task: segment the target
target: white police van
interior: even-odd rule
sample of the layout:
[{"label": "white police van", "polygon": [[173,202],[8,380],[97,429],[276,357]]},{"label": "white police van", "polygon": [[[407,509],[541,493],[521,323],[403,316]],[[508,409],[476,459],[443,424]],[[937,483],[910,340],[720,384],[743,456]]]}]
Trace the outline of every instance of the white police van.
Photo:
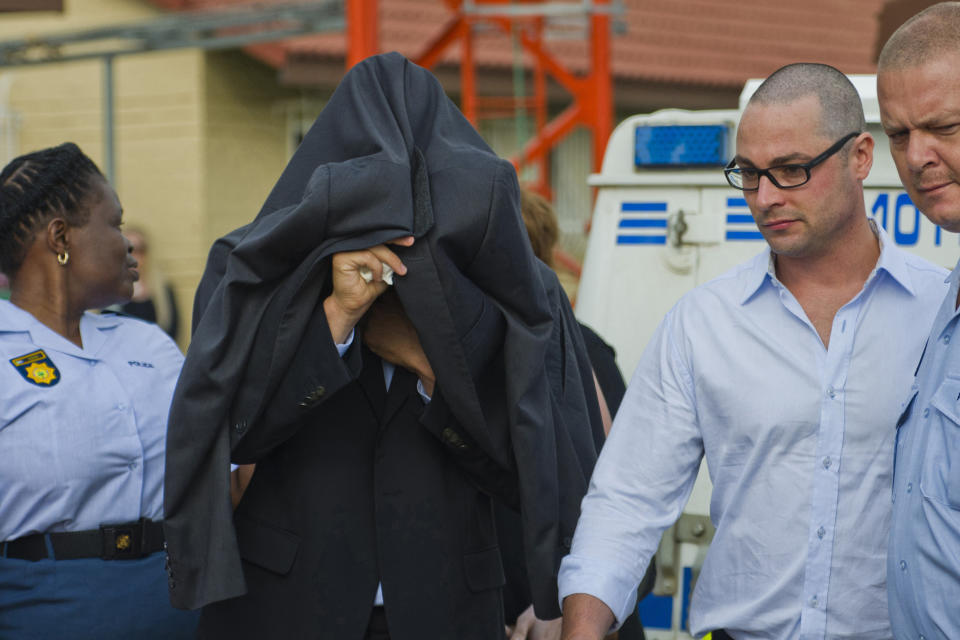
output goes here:
[{"label": "white police van", "polygon": [[[613,132],[607,146],[601,173],[590,176],[588,183],[598,191],[577,299],[576,315],[615,347],[619,366],[628,380],[659,321],[684,293],[759,253],[765,246],[741,192],[728,186],[721,170],[734,155],[736,127],[740,113],[761,80],[749,80],[740,96],[740,110],[663,111],[627,118]],[[704,464],[683,516],[665,535],[658,552],[658,579],[654,594],[641,602],[641,615],[649,639],[690,638],[686,631],[691,588],[714,530],[708,516],[711,488]],[[897,244],[951,270],[960,255],[958,237],[930,223],[916,208],[901,185],[880,125],[875,76],[850,76],[863,100],[868,127],[876,142],[873,167],[865,184],[866,210]]]}]

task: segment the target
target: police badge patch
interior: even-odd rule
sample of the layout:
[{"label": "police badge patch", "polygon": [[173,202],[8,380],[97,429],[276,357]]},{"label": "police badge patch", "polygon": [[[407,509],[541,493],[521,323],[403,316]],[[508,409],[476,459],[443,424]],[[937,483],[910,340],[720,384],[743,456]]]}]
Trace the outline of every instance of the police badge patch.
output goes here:
[{"label": "police badge patch", "polygon": [[10,359],[11,364],[15,367],[24,379],[34,385],[50,387],[56,385],[60,379],[59,371],[43,350],[39,350]]}]

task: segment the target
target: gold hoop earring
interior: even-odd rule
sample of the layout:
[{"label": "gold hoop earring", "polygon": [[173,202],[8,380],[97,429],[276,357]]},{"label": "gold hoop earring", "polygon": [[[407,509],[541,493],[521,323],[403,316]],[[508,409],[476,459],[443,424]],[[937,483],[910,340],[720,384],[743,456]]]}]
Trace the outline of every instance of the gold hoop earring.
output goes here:
[{"label": "gold hoop earring", "polygon": [[66,251],[62,252],[57,255],[57,260],[60,266],[66,266],[69,260],[69,253]]}]

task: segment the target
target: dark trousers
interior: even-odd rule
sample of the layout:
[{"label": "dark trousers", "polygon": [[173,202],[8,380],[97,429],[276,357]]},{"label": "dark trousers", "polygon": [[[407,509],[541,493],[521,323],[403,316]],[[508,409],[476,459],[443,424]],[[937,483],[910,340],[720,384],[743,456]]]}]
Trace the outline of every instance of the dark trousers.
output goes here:
[{"label": "dark trousers", "polygon": [[711,635],[712,640],[734,640],[731,636],[723,630],[714,630]]},{"label": "dark trousers", "polygon": [[369,623],[363,640],[390,640],[386,617],[383,606],[375,606],[372,611]]}]

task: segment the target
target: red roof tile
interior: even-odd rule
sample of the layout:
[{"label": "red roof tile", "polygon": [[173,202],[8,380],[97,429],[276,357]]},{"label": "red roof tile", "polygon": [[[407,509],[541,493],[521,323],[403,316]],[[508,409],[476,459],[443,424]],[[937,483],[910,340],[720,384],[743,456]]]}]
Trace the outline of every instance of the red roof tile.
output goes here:
[{"label": "red roof tile", "polygon": [[[623,13],[614,20],[626,30],[613,36],[612,65],[617,79],[703,86],[740,87],[746,78],[762,76],[791,61],[827,62],[849,73],[873,73],[878,21],[885,0],[809,0],[792,3],[766,3],[737,0],[623,0]],[[396,50],[410,57],[418,56],[452,16],[441,0],[380,0],[380,49]],[[247,49],[250,53],[272,65],[281,67],[287,56],[302,58],[342,58],[345,48],[345,34],[335,33],[300,37],[278,45],[261,45]],[[476,36],[475,57],[479,66],[502,67],[513,65],[514,55],[510,39],[498,32],[483,31]],[[574,30],[578,38],[549,40],[548,47],[569,69],[584,70],[589,63],[583,32]],[[173,10],[196,9],[251,4],[251,0],[149,0],[156,5]],[[450,48],[444,61],[455,63],[459,56],[457,44]],[[290,0],[259,0],[260,4],[274,4]]]}]

